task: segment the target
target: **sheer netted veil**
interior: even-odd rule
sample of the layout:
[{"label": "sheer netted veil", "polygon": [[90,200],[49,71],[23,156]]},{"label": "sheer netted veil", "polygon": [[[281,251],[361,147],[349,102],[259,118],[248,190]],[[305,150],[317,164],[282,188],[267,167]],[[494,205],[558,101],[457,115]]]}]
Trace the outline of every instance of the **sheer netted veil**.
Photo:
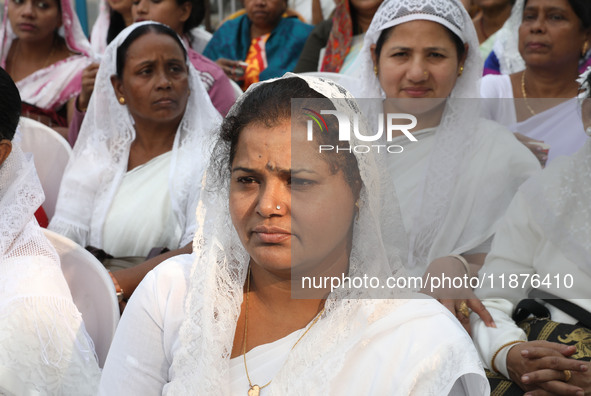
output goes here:
[{"label": "sheer netted veil", "polygon": [[[457,80],[447,102],[440,124],[437,128],[435,147],[430,157],[423,181],[417,180],[421,185],[420,195],[413,210],[413,226],[409,233],[410,244],[408,265],[412,267],[419,265],[424,266],[436,257],[428,257],[430,249],[436,236],[440,231],[449,207],[455,183],[463,169],[462,165],[466,156],[470,154],[474,132],[480,114],[478,100],[467,101],[460,98],[479,98],[479,82],[483,65],[478,49],[478,39],[470,17],[461,2],[456,0],[386,0],[379,8],[365,36],[364,45],[357,59],[360,64],[361,80],[352,91],[357,98],[385,98],[385,94],[378,79],[374,73],[370,47],[375,44],[383,31],[399,24],[416,20],[427,20],[441,24],[453,32],[469,47],[462,74]],[[380,112],[382,108],[369,111]]]},{"label": "sheer netted veil", "polygon": [[[0,169],[0,261],[13,257],[35,255],[45,256],[54,262],[58,262],[57,254],[42,233],[41,229],[34,227],[34,223],[29,224],[35,212],[41,205],[45,198],[32,159],[27,159],[18,145],[13,145],[13,149],[10,155]],[[0,277],[0,285],[6,280]]]},{"label": "sheer netted veil", "polygon": [[[193,244],[194,259],[185,306],[185,318],[179,334],[181,345],[173,360],[171,372],[172,381],[164,387],[163,394],[175,395],[190,394],[229,394],[229,363],[237,320],[239,315],[249,260],[249,255],[241,244],[230,218],[228,203],[229,186],[227,177],[220,180],[213,176],[220,169],[213,162],[208,170],[197,213],[197,231]],[[345,353],[362,340],[350,335],[359,333],[359,322],[350,319],[361,312],[366,314],[366,323],[373,323],[389,313],[395,307],[405,303],[399,299],[370,300],[361,298],[366,296],[363,291],[339,290],[332,293],[327,300],[323,316],[290,353],[288,360],[266,390],[270,395],[301,394],[328,395],[331,380],[345,364]],[[356,154],[363,185],[360,193],[359,212],[354,224],[352,251],[350,257],[350,274],[370,273],[386,275],[403,275],[399,247],[406,247],[406,237],[395,193],[388,178],[381,177],[379,160],[368,154]],[[359,112],[351,95],[341,87],[329,81],[311,78],[303,78],[310,87],[332,101],[337,110],[350,114]],[[243,101],[259,85],[253,85],[231,111],[230,115],[237,112]],[[228,154],[228,144],[220,141],[213,152]],[[393,291],[389,297],[404,296],[401,291]],[[282,78],[301,77],[288,73]],[[353,140],[350,145],[359,143]]]},{"label": "sheer netted veil", "polygon": [[[50,224],[51,229],[73,239],[83,246],[90,245],[102,248],[102,228],[111,202],[126,171],[131,144],[135,137],[134,121],[126,106],[119,104],[110,80],[111,76],[116,74],[116,50],[132,31],[145,24],[157,24],[153,22],[142,22],[127,27],[107,47],[97,74],[94,91],[74,149],[73,158],[69,161],[61,186],[55,215]],[[198,199],[199,181],[209,158],[208,144],[211,140],[211,133],[221,120],[192,64],[187,60],[190,94],[185,113],[177,131],[173,145],[169,185],[173,212],[181,224],[187,224],[181,239],[181,247],[190,242],[194,234],[194,214],[189,200]]]},{"label": "sheer netted veil", "polygon": [[44,235],[34,218],[34,214],[44,200],[44,194],[39,181],[32,158],[26,156],[13,141],[13,150],[7,159],[0,167],[0,345],[0,366],[12,370],[2,376],[3,384],[9,387],[14,378],[6,378],[11,371],[13,377],[17,375],[27,388],[36,389],[40,387],[48,394],[69,394],[90,395],[95,393],[100,376],[100,370],[96,360],[92,341],[84,329],[81,316],[72,300],[69,289],[61,271],[58,255]]},{"label": "sheer netted veil", "polygon": [[[564,255],[586,273],[591,275],[591,207],[588,203],[591,196],[591,139],[589,139],[579,151],[571,156],[562,156],[558,158],[542,172],[526,181],[521,188],[531,208],[531,212],[536,214],[536,220],[542,229],[544,234],[555,246],[560,248]],[[587,81],[591,71],[589,67],[578,80],[581,86],[580,100],[589,100],[591,89]]]},{"label": "sheer netted veil", "polygon": [[525,0],[517,0],[513,6],[510,17],[505,22],[502,28],[497,33],[493,47],[493,50],[499,62],[500,68],[500,73],[507,75],[519,72],[525,69],[525,63],[519,51],[519,30],[522,20]]}]

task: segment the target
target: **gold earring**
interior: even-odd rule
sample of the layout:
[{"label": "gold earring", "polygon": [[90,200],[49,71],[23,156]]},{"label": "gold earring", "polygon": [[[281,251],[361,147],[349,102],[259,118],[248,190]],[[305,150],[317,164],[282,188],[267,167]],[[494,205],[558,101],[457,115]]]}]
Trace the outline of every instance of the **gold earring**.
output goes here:
[{"label": "gold earring", "polygon": [[123,105],[124,103],[125,105],[125,99],[124,97],[120,97],[118,101],[119,101],[119,103]]},{"label": "gold earring", "polygon": [[581,55],[583,57],[585,56],[589,48],[589,42],[587,41],[585,41],[583,47]]},{"label": "gold earring", "polygon": [[460,67],[459,71],[458,76],[461,76],[463,74],[464,68],[465,67],[461,66]]},{"label": "gold earring", "polygon": [[374,73],[377,77],[378,73],[378,69],[376,65],[374,65],[374,69],[373,69],[374,71]]}]

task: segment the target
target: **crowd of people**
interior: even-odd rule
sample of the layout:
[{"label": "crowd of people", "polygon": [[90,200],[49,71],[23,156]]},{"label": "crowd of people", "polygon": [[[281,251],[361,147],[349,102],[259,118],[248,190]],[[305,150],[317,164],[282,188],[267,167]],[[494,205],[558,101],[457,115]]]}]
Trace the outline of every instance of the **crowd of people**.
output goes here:
[{"label": "crowd of people", "polygon": [[[203,0],[103,0],[90,39],[85,36],[70,0],[6,0],[0,39],[0,395],[104,395],[338,395],[347,393],[377,395],[581,395],[591,392],[591,296],[587,295],[591,274],[591,90],[591,4],[584,0],[340,0],[330,3],[312,0],[293,9],[287,0],[244,0],[244,9],[222,21],[212,35],[201,27],[209,7]],[[43,209],[44,194],[31,156],[20,148],[20,118],[32,118],[57,131],[55,138],[72,147],[48,229],[89,251],[108,271],[119,300],[120,320],[103,367],[99,367],[93,343],[60,268],[60,256],[35,219]]]}]

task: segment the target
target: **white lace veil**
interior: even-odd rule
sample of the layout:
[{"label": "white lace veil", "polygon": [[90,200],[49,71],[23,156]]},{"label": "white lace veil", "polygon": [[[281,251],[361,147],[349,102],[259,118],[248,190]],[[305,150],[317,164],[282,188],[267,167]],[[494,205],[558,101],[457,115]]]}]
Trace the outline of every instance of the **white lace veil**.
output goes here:
[{"label": "white lace veil", "polygon": [[[591,195],[591,139],[588,139],[581,149],[571,156],[562,156],[556,159],[542,172],[534,176],[525,182],[521,188],[529,203],[532,213],[536,214],[536,221],[540,226],[545,237],[561,250],[566,257],[583,271],[591,276],[591,207],[588,202]],[[591,88],[587,81],[591,68],[588,68],[579,80],[581,87],[580,99],[590,100],[591,94]]]},{"label": "white lace veil", "polygon": [[99,0],[99,12],[97,17],[94,23],[91,34],[91,46],[95,54],[102,55],[105,51],[107,44],[107,37],[110,24],[110,15],[111,11],[107,1],[105,0]]},{"label": "white lace veil", "polygon": [[12,379],[0,375],[2,384],[9,386],[16,376],[28,386],[41,386],[46,393],[91,395],[95,392],[100,376],[92,341],[84,329],[81,316],[72,300],[68,286],[62,274],[58,255],[45,236],[34,218],[34,214],[44,200],[44,194],[39,181],[32,158],[27,158],[18,145],[13,140],[13,150],[7,159],[0,167],[0,368],[13,370]]},{"label": "white lace veil", "polygon": [[374,74],[370,46],[376,43],[383,31],[399,24],[415,20],[427,20],[439,23],[455,33],[463,42],[469,45],[463,73],[457,80],[447,102],[440,124],[437,129],[433,152],[430,156],[424,179],[419,181],[422,185],[414,210],[412,228],[409,232],[409,240],[410,244],[408,266],[427,265],[429,251],[435,238],[440,231],[449,207],[455,185],[460,173],[464,171],[463,164],[471,149],[480,112],[478,100],[461,100],[467,98],[480,98],[479,85],[483,64],[478,49],[478,40],[471,18],[459,0],[385,0],[377,11],[365,36],[364,44],[357,59],[361,69],[361,81],[356,84],[360,89],[354,91],[356,98],[385,98],[385,94],[378,79]]},{"label": "white lace veil", "polygon": [[[111,76],[116,74],[116,50],[132,31],[141,26],[156,22],[142,22],[127,27],[107,47],[97,74],[94,91],[71,159],[68,163],[60,189],[55,215],[50,224],[51,229],[72,239],[83,246],[90,245],[101,248],[103,225],[112,200],[127,169],[130,147],[135,137],[134,121],[127,108],[119,104],[110,80]],[[185,113],[177,131],[173,146],[168,188],[170,192],[173,212],[180,224],[186,224],[180,246],[190,243],[194,234],[194,208],[199,196],[201,178],[209,158],[209,146],[211,133],[221,120],[219,114],[213,106],[197,72],[187,58],[190,94]]]},{"label": "white lace veil", "polygon": [[[239,315],[249,260],[249,256],[239,239],[230,218],[228,202],[229,180],[218,180],[210,175],[219,175],[219,167],[213,162],[208,169],[205,184],[197,211],[198,225],[194,241],[194,259],[185,306],[185,318],[180,331],[180,347],[172,363],[173,382],[165,386],[163,394],[229,394],[229,363],[237,319]],[[271,394],[312,394],[327,394],[330,381],[343,365],[345,353],[359,340],[349,336],[356,331],[354,321],[349,319],[361,310],[368,313],[367,323],[377,320],[389,312],[392,306],[402,304],[401,300],[380,300],[358,299],[365,294],[349,290],[340,290],[330,295],[326,302],[323,316],[290,353],[289,360],[266,390]],[[378,160],[369,154],[356,154],[363,186],[360,193],[359,212],[354,225],[352,251],[350,257],[350,274],[369,273],[387,275],[401,275],[402,267],[398,249],[406,244],[405,235],[395,193],[387,178],[381,175]],[[309,87],[331,100],[337,110],[352,114],[360,114],[357,106],[349,93],[335,83],[321,79],[297,76],[289,73],[282,78],[296,77],[305,80]],[[230,112],[229,117],[237,113],[245,99],[260,85],[272,83],[275,79],[251,86]],[[229,148],[227,143],[220,141],[213,152],[227,155]],[[321,371],[310,371],[310,366],[322,359]],[[351,140],[352,145],[359,143]]]},{"label": "white lace veil", "polygon": [[493,46],[493,50],[499,62],[500,68],[500,73],[507,75],[519,72],[525,69],[525,63],[519,51],[519,28],[521,24],[523,16],[523,12],[525,0],[517,0],[513,6],[510,16],[498,32]]},{"label": "white lace veil", "polygon": [[13,150],[7,159],[0,167],[0,261],[12,257],[32,255],[40,255],[45,256],[55,262],[59,263],[56,253],[42,233],[40,227],[35,227],[32,221],[35,212],[44,201],[45,197],[34,166],[32,159],[28,159],[17,144],[13,144]]}]

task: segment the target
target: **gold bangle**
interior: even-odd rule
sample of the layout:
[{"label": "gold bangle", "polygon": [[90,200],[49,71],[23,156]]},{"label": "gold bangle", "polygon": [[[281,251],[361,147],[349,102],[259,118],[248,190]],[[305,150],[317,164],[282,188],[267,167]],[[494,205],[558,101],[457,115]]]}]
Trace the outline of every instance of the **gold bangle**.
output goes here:
[{"label": "gold bangle", "polygon": [[506,347],[509,346],[516,344],[526,342],[522,340],[516,340],[504,344],[499,348],[497,350],[493,355],[492,359],[491,360],[491,367],[493,371],[499,374],[501,374],[497,369],[495,364],[495,360],[500,351]]},{"label": "gold bangle", "polygon": [[115,287],[116,295],[119,303],[120,302],[122,301],[124,297],[124,293],[118,281],[111,271],[109,269],[109,274]]},{"label": "gold bangle", "polygon": [[449,257],[455,258],[460,261],[463,265],[465,269],[467,275],[470,277],[470,269],[469,264],[466,259],[462,256],[461,255],[453,254],[454,255],[449,255]]}]

